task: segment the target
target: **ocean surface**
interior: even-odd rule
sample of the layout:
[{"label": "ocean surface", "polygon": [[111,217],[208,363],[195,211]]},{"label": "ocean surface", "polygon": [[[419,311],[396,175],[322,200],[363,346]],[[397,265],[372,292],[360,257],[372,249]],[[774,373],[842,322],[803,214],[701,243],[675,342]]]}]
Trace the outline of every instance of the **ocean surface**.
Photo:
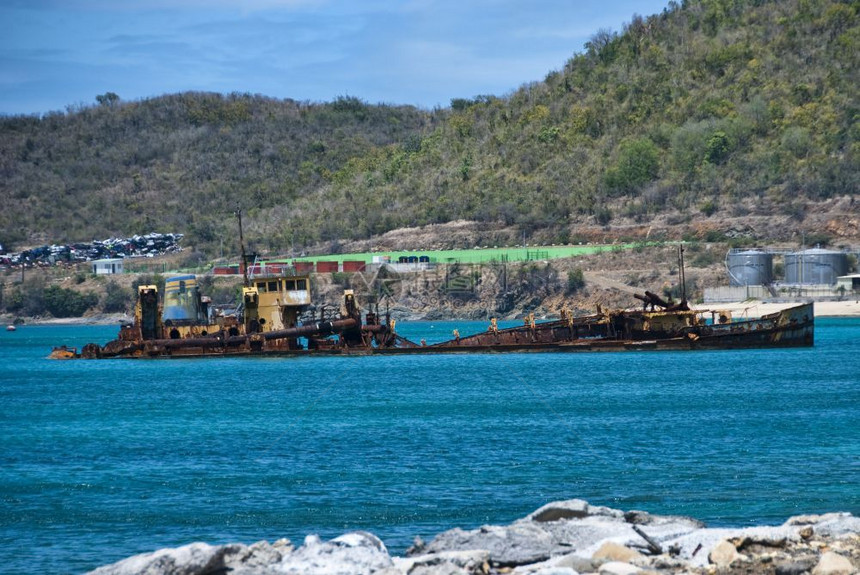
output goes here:
[{"label": "ocean surface", "polygon": [[[448,528],[511,522],[550,501],[573,498],[618,508],[691,515],[714,525],[777,524],[794,514],[833,511],[860,513],[860,319],[817,319],[814,349],[588,354],[520,354],[394,357],[53,361],[45,358],[53,345],[108,341],[117,334],[117,326],[24,326],[14,333],[0,332],[0,573],[80,573],[140,552],[197,541],[250,543],[287,537],[299,544],[310,532],[329,538],[357,528],[377,533],[394,553],[402,553],[417,534],[426,539]],[[444,340],[455,327],[464,335],[487,328],[484,322],[399,323],[397,331],[413,339]]]}]

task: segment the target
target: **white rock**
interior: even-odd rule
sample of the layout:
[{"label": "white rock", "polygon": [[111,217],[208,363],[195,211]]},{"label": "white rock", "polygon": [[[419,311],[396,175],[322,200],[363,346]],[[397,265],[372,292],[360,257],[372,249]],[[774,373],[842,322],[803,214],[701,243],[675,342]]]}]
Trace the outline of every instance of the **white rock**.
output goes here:
[{"label": "white rock", "polygon": [[603,575],[633,575],[640,572],[641,569],[628,563],[613,561],[601,565],[598,572]]},{"label": "white rock", "polygon": [[357,531],[344,534],[330,541],[333,543],[343,545],[350,547],[373,547],[383,552],[387,553],[387,549],[382,541],[375,535],[369,532],[363,531]]},{"label": "white rock", "polygon": [[734,545],[727,540],[723,540],[714,547],[710,552],[708,556],[709,562],[719,567],[723,567],[728,566],[741,558],[741,556]]},{"label": "white rock", "polygon": [[371,534],[363,532],[355,532],[346,534],[332,541],[323,542],[316,536],[306,537],[305,544],[287,555],[276,567],[278,572],[307,575],[362,575],[384,570],[393,567],[393,562],[381,541]]},{"label": "white rock", "polygon": [[589,559],[573,554],[567,554],[553,557],[545,561],[528,565],[518,566],[512,571],[512,575],[547,575],[551,573],[568,573],[572,572],[581,573],[593,573],[597,568],[594,562]]},{"label": "white rock", "polygon": [[530,572],[531,575],[579,575],[579,572],[569,567],[545,567]]},{"label": "white rock", "polygon": [[631,563],[645,559],[644,555],[623,545],[611,541],[607,541],[602,544],[592,556],[592,559],[598,560],[615,561]]},{"label": "white rock", "polygon": [[845,557],[834,552],[827,552],[822,555],[818,563],[813,569],[812,575],[850,575],[856,571],[850,560]]}]

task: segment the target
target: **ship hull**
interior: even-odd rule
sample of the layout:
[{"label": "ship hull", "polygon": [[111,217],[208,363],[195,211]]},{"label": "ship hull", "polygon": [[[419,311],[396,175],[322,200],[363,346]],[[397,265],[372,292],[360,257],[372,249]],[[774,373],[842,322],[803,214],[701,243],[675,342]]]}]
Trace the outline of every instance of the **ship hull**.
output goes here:
[{"label": "ship hull", "polygon": [[655,322],[671,314],[620,313],[613,321],[600,321],[598,316],[490,331],[433,345],[419,345],[401,339],[400,344],[383,347],[336,345],[311,349],[296,349],[294,345],[283,340],[251,336],[228,338],[224,340],[198,338],[191,340],[140,342],[115,354],[101,353],[90,357],[150,358],[228,357],[241,356],[344,356],[491,353],[547,353],[720,350],[737,349],[809,347],[814,346],[814,318],[812,304],[805,304],[755,319],[719,324],[701,324],[678,328],[674,331],[647,331],[632,329],[630,338],[619,333],[623,326],[642,321]]}]

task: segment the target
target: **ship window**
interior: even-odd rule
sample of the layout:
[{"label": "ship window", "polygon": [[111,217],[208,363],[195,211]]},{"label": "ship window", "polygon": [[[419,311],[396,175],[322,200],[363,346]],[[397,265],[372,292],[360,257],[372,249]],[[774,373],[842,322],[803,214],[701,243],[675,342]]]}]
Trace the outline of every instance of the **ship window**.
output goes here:
[{"label": "ship window", "polygon": [[307,290],[307,280],[303,279],[299,279],[301,280],[297,280],[297,290]]},{"label": "ship window", "polygon": [[285,290],[288,291],[294,291],[296,288],[296,284],[295,280],[285,280]]},{"label": "ship window", "polygon": [[277,292],[278,290],[278,282],[276,281],[269,281],[268,284],[268,291],[271,292]]},{"label": "ship window", "polygon": [[258,292],[263,293],[267,292],[266,286],[266,282],[261,282],[256,285]]}]

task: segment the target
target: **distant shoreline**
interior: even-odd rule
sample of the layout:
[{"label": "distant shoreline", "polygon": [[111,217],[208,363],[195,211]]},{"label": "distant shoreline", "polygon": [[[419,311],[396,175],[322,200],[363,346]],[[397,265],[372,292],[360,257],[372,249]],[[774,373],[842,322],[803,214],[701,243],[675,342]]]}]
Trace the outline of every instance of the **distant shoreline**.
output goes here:
[{"label": "distant shoreline", "polygon": [[[126,314],[100,314],[91,316],[66,318],[44,318],[40,317],[30,318],[26,317],[20,318],[4,315],[0,321],[4,325],[44,326],[49,325],[119,325],[122,323],[129,323],[133,322],[133,317]],[[23,320],[23,323],[15,324],[16,319]]]}]

